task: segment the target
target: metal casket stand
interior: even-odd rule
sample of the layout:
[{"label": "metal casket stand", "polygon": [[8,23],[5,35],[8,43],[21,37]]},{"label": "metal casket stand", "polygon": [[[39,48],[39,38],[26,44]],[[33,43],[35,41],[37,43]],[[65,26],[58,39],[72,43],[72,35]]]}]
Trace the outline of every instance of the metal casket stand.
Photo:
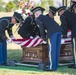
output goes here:
[{"label": "metal casket stand", "polygon": [[[44,70],[47,62],[48,62],[48,54],[47,56],[48,52],[47,49],[47,45],[41,44],[43,45],[39,45],[35,47],[25,48],[27,47],[22,47],[22,56],[20,62],[21,63],[16,62],[16,60],[10,60],[9,65],[12,66],[20,65],[25,66],[30,66],[37,67],[42,70]],[[27,63],[32,63],[30,64],[25,64]]]}]

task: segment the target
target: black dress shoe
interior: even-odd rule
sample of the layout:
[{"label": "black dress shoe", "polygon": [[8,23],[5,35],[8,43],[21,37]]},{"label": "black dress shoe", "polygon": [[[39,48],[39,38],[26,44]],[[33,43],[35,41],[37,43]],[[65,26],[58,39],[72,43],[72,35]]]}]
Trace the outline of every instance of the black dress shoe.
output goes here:
[{"label": "black dress shoe", "polygon": [[7,66],[9,65],[7,63],[4,63],[0,65]]},{"label": "black dress shoe", "polygon": [[70,65],[69,64],[68,68],[72,68],[76,69],[76,65],[74,64]]},{"label": "black dress shoe", "polygon": [[44,70],[47,71],[54,71],[56,70],[46,69]]}]

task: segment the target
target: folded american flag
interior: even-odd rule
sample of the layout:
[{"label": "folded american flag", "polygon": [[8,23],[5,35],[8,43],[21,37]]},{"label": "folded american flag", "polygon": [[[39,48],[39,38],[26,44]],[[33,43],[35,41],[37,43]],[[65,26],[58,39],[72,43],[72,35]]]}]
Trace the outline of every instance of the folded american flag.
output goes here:
[{"label": "folded american flag", "polygon": [[39,37],[34,37],[36,38],[31,38],[19,39],[13,39],[13,42],[21,46],[30,47],[34,47],[40,44],[46,44],[46,42],[42,39]]}]

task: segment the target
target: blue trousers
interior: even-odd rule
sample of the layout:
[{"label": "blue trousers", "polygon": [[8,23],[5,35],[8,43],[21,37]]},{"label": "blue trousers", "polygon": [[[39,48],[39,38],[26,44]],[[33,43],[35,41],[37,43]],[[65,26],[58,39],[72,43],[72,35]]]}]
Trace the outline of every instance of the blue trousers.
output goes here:
[{"label": "blue trousers", "polygon": [[49,57],[49,61],[48,68],[52,70],[56,70],[58,66],[60,53],[61,42],[61,38],[62,32],[58,32],[54,33],[49,39],[48,37],[48,45]]},{"label": "blue trousers", "polygon": [[75,36],[72,40],[72,46],[73,58],[73,62],[75,66],[76,64],[76,38]]},{"label": "blue trousers", "polygon": [[2,41],[4,42],[0,42],[0,64],[3,64],[7,62],[7,45],[6,41]]}]

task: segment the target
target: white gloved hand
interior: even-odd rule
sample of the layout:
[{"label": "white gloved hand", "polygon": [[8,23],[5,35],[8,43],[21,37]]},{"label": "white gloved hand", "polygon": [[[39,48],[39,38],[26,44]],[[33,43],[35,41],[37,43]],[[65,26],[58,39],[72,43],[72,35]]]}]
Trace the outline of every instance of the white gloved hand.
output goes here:
[{"label": "white gloved hand", "polygon": [[65,39],[62,38],[61,40],[61,44],[64,44],[65,43]]},{"label": "white gloved hand", "polygon": [[43,41],[43,44],[47,44],[47,42],[45,41]]},{"label": "white gloved hand", "polygon": [[38,34],[36,37],[37,38],[39,38]]},{"label": "white gloved hand", "polygon": [[33,39],[33,36],[30,36],[31,39]]},{"label": "white gloved hand", "polygon": [[12,43],[13,42],[12,39],[8,39],[7,41],[8,43]]}]

